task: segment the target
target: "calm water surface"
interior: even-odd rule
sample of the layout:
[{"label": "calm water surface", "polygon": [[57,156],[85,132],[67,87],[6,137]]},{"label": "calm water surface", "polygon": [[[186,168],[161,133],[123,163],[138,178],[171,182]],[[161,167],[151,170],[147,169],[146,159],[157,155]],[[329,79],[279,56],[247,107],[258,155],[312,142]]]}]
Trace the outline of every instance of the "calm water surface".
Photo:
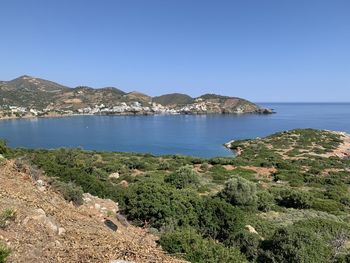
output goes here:
[{"label": "calm water surface", "polygon": [[233,154],[221,145],[231,139],[253,138],[265,136],[278,131],[299,128],[315,128],[336,130],[350,132],[350,103],[336,104],[296,104],[262,103],[260,105],[274,109],[279,113],[271,115],[208,115],[196,116],[192,115],[158,116],[84,116],[60,118],[49,118],[0,121],[0,138],[5,138],[11,146],[39,148],[75,147],[92,150],[123,151],[130,152],[145,152],[155,154],[186,154],[203,157],[226,156]]}]

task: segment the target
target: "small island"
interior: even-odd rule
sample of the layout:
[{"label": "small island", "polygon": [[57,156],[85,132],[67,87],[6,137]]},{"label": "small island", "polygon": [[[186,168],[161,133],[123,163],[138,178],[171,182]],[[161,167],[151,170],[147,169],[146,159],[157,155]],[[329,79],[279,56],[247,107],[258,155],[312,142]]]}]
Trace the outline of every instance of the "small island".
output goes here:
[{"label": "small island", "polygon": [[188,95],[176,93],[153,97],[137,92],[131,92],[127,93],[119,89],[112,87],[108,87],[99,89],[83,86],[71,88],[46,80],[25,75],[10,81],[0,81],[0,119],[70,116],[79,115],[141,115],[164,114],[244,114],[248,113],[257,114],[272,114],[273,110],[264,108],[244,99],[213,94],[206,94],[196,98],[193,98]]}]

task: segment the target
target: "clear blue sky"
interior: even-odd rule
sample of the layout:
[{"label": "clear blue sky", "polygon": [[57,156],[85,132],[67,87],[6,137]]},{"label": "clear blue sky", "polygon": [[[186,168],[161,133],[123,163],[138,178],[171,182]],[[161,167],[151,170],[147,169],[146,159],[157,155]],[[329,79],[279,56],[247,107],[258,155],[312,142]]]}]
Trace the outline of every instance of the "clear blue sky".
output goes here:
[{"label": "clear blue sky", "polygon": [[71,0],[0,0],[0,80],[7,80],[26,74],[51,80],[70,86],[85,85],[94,87],[115,86],[127,91],[137,90],[152,95],[174,92],[187,93],[194,96],[209,92],[243,97],[255,101],[350,101],[350,0],[211,0]]}]

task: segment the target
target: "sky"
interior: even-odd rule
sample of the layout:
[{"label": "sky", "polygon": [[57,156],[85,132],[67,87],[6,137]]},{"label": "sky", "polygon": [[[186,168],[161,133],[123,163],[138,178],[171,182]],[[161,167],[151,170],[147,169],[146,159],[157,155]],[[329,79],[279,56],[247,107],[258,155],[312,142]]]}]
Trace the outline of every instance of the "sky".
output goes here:
[{"label": "sky", "polygon": [[94,87],[114,86],[126,91],[139,91],[154,96],[172,92],[186,93],[194,97],[206,93],[213,93],[242,97],[257,102],[350,102],[350,0],[344,0],[153,0],[0,0],[0,80],[9,80],[25,74],[50,80],[72,87],[83,85]]}]

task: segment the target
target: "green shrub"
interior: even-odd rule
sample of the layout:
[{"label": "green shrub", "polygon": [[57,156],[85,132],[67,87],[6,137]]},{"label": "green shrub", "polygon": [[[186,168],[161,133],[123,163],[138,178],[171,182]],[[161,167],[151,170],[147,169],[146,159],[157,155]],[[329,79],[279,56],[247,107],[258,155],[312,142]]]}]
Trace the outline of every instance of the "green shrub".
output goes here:
[{"label": "green shrub", "polygon": [[129,186],[123,198],[124,199],[123,212],[127,215],[128,219],[139,225],[143,225],[147,223],[153,227],[160,228],[172,224],[174,227],[190,225],[194,226],[198,225],[198,218],[197,211],[201,204],[201,199],[196,192],[185,190],[178,190],[168,185],[155,180],[151,178],[147,178],[139,181]]},{"label": "green shrub", "polygon": [[322,211],[330,213],[336,213],[336,214],[340,211],[344,209],[344,206],[340,203],[330,199],[327,199],[315,198],[312,203],[312,208],[319,211]]},{"label": "green shrub", "polygon": [[200,169],[204,172],[205,172],[209,170],[209,164],[207,163],[203,163],[202,165],[201,163]]},{"label": "green shrub", "polygon": [[253,183],[243,178],[239,177],[237,178],[233,178],[230,180],[225,184],[225,188],[219,193],[219,197],[223,198],[225,200],[233,205],[244,206],[252,206],[256,205],[257,201],[257,194],[256,185]]},{"label": "green shrub", "polygon": [[52,180],[51,183],[52,187],[63,195],[64,199],[68,201],[69,202],[73,202],[73,204],[78,206],[83,204],[83,191],[81,187],[77,186],[72,182],[66,183],[56,180]]},{"label": "green shrub", "polygon": [[257,234],[251,233],[247,231],[242,231],[236,235],[231,238],[226,240],[224,243],[227,246],[236,247],[240,249],[241,253],[245,255],[247,259],[251,262],[255,262],[258,256],[261,242],[261,239]]},{"label": "green shrub", "polygon": [[257,196],[258,200],[257,202],[257,206],[258,210],[265,212],[266,212],[270,211],[273,206],[275,202],[274,197],[272,194],[267,191],[258,191]]},{"label": "green shrub", "polygon": [[8,150],[7,144],[5,140],[0,140],[0,154],[3,155],[7,154],[9,149]]},{"label": "green shrub", "polygon": [[342,255],[338,255],[335,259],[335,263],[350,263],[350,254],[340,254]]},{"label": "green shrub", "polygon": [[339,202],[341,200],[347,198],[349,198],[348,186],[344,184],[339,184],[341,185],[332,185],[328,186],[325,195],[326,198],[332,199]]},{"label": "green shrub", "polygon": [[168,162],[164,161],[163,161],[158,164],[158,168],[156,169],[161,170],[169,170],[170,168],[170,164]]},{"label": "green shrub", "polygon": [[0,244],[0,263],[5,263],[11,252],[9,248],[5,247],[5,246]]},{"label": "green shrub", "polygon": [[228,248],[219,243],[209,239],[204,239],[192,229],[183,229],[183,230],[166,233],[162,235],[159,242],[163,249],[169,253],[175,255],[181,256],[185,259],[191,262],[196,263],[221,263],[225,262],[236,263],[240,263],[247,262],[245,258],[237,249],[233,248]]},{"label": "green shrub", "polygon": [[0,229],[4,229],[10,221],[14,221],[16,217],[16,211],[10,208],[5,208],[0,215]]},{"label": "green shrub", "polygon": [[307,229],[315,234],[324,240],[329,247],[332,248],[333,256],[334,256],[348,252],[349,248],[347,247],[347,243],[350,238],[350,226],[346,223],[342,222],[338,222],[331,220],[327,219],[315,218],[316,219],[303,220],[295,223],[294,227],[298,229],[302,228],[303,229]]},{"label": "green shrub", "polygon": [[221,241],[224,241],[237,233],[243,229],[245,221],[244,213],[239,209],[226,202],[225,200],[218,198],[212,198],[208,197],[204,199],[204,203],[202,208],[199,212],[199,228],[202,234],[207,237]]},{"label": "green shrub", "polygon": [[291,190],[285,189],[280,192],[280,196],[277,199],[279,205],[289,208],[304,209],[310,208],[312,204],[312,199],[309,193],[301,191],[295,190]]},{"label": "green shrub", "polygon": [[199,182],[198,175],[192,170],[191,166],[185,166],[180,168],[175,172],[171,174],[166,176],[164,180],[167,183],[173,186],[178,189],[181,189],[192,186],[198,186]]},{"label": "green shrub", "polygon": [[303,228],[297,228],[289,227],[284,229],[280,229],[276,231],[271,240],[264,241],[262,245],[263,251],[259,256],[257,262],[281,262],[292,263],[296,262],[303,263],[310,263],[329,262],[331,255],[331,251],[324,241],[311,231]]}]

